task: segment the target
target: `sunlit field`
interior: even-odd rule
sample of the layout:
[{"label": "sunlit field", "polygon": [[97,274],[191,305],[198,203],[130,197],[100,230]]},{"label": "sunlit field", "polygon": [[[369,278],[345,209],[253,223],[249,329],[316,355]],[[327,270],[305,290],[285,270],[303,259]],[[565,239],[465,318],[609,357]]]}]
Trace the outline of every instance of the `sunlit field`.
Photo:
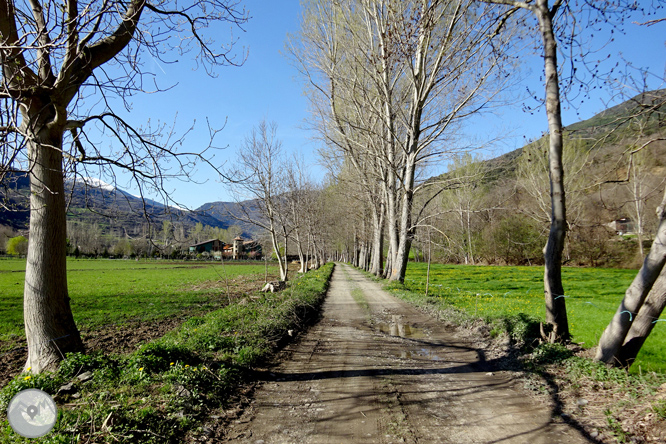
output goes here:
[{"label": "sunlit field", "polygon": [[[135,443],[190,442],[190,438],[212,413],[226,410],[241,388],[257,378],[256,368],[264,368],[282,343],[288,341],[294,330],[303,328],[314,320],[325,295],[334,264],[329,264],[292,280],[287,290],[277,294],[259,292],[264,278],[263,265],[200,263],[97,261],[71,261],[69,275],[74,301],[73,311],[80,322],[103,322],[105,317],[96,317],[99,311],[120,321],[117,311],[128,311],[123,316],[143,316],[155,318],[180,309],[182,324],[127,351],[107,350],[68,354],[55,372],[14,374],[0,390],[0,410],[5,409],[13,397],[22,390],[36,388],[65,397],[58,400],[58,420],[53,430],[41,442],[55,443],[84,442],[131,442]],[[14,432],[5,418],[0,420],[0,443],[29,442]],[[199,313],[188,310],[188,303],[221,308]],[[76,387],[77,397],[59,391],[66,383]],[[227,305],[225,270],[234,297]],[[81,384],[77,377],[86,371],[95,377]],[[4,264],[4,269],[22,269],[15,264]],[[3,282],[12,281],[5,274],[23,274],[3,272]],[[87,289],[101,284],[109,290]],[[112,427],[108,427],[110,417],[114,419]]]},{"label": "sunlit field", "polygon": [[[255,265],[212,262],[179,262],[152,260],[135,260],[69,259],[68,264],[68,285],[72,308],[77,325],[84,328],[138,319],[147,320],[160,318],[186,311],[204,312],[219,308],[227,303],[227,281],[231,294],[242,290],[243,282],[252,279],[263,279],[265,271],[263,261]],[[23,290],[25,274],[25,260],[7,259],[0,261],[0,341],[23,335]],[[276,267],[268,266],[269,278],[277,272]]]},{"label": "sunlit field", "polygon": [[[545,310],[543,294],[543,267],[503,267],[440,265],[433,264],[431,268],[429,295],[463,310],[470,314],[487,319],[523,313],[545,318]],[[636,274],[637,270],[580,268],[563,268],[563,279],[569,322],[574,341],[589,347],[596,346],[601,334],[615,312],[624,293]],[[631,371],[655,371],[666,372],[666,322],[657,322],[653,330]],[[427,264],[419,263],[410,263],[407,270],[405,285],[409,291],[425,293]]]}]

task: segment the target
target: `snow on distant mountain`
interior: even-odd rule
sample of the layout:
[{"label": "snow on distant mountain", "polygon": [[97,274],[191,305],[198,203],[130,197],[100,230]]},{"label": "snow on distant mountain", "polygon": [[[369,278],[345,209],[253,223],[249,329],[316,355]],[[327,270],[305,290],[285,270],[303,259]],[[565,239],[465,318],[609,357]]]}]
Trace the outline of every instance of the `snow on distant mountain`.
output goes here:
[{"label": "snow on distant mountain", "polygon": [[108,184],[100,179],[91,177],[76,178],[76,182],[82,183],[88,187],[92,188],[96,188],[108,191],[114,191],[117,189],[112,185]]},{"label": "snow on distant mountain", "polygon": [[[98,190],[104,192],[121,194],[120,195],[125,197],[129,202],[130,207],[134,207],[134,201],[139,202],[143,205],[143,201],[149,207],[153,209],[161,209],[167,213],[173,210],[185,213],[189,212],[190,210],[174,205],[166,205],[162,203],[146,197],[143,198],[116,187],[98,178],[90,177],[76,177],[76,183],[85,187],[86,191],[93,190]],[[71,179],[66,181],[71,184]],[[113,194],[110,195],[112,198]]]}]

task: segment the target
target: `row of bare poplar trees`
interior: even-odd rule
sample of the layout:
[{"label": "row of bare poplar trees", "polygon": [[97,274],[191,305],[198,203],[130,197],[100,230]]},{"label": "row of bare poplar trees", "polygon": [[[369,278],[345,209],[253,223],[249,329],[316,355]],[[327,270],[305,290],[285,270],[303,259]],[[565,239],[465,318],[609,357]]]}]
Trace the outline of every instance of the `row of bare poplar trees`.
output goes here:
[{"label": "row of bare poplar trees", "polygon": [[[633,2],[614,1],[594,2],[494,0],[350,0],[346,1],[312,0],[305,2],[301,30],[289,40],[288,50],[305,78],[310,101],[312,125],[326,146],[321,153],[334,172],[351,180],[364,197],[364,213],[372,222],[372,246],[355,261],[369,264],[370,272],[403,282],[411,246],[418,224],[429,225],[422,215],[429,201],[417,208],[415,195],[434,184],[419,177],[431,163],[460,151],[459,131],[467,118],[495,104],[514,81],[513,72],[524,53],[519,46],[526,41],[539,48],[543,62],[544,100],[548,124],[549,213],[551,226],[544,252],[544,287],[548,341],[567,341],[570,337],[561,271],[567,224],[563,160],[563,130],[561,114],[561,84],[557,50],[579,48],[577,39],[580,26],[593,28],[616,25],[640,8]],[[660,229],[645,264],[601,340],[597,358],[605,362],[629,365],[635,356],[634,335],[644,333],[629,333],[635,319],[659,317],[666,297],[655,293],[658,302],[643,304],[666,260],[662,240],[666,222],[660,214]],[[384,261],[385,232],[389,251]],[[575,57],[566,63],[577,64]]]}]

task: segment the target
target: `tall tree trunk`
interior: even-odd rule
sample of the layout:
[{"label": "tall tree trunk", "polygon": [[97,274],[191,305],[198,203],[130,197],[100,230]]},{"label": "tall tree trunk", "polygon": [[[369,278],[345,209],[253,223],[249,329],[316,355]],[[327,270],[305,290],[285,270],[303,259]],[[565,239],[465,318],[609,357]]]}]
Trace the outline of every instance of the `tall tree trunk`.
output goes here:
[{"label": "tall tree trunk", "polygon": [[358,257],[359,253],[358,244],[358,237],[356,232],[354,232],[353,240],[352,251],[353,256],[351,260],[351,264],[355,267],[359,266],[358,265]]},{"label": "tall tree trunk", "polygon": [[633,187],[632,192],[634,200],[634,205],[636,213],[636,219],[635,230],[639,246],[639,250],[642,262],[645,258],[645,253],[643,243],[643,204],[644,206],[642,186],[641,182],[642,178],[639,178],[637,174],[637,166],[635,160],[632,164]]},{"label": "tall tree trunk", "polygon": [[411,218],[412,214],[414,176],[415,172],[416,150],[412,149],[413,154],[410,154],[406,160],[403,182],[404,191],[401,199],[400,210],[399,229],[397,235],[398,244],[397,249],[394,253],[391,265],[391,274],[388,280],[395,281],[404,282],[411,246],[412,236]]},{"label": "tall tree trunk", "polygon": [[428,229],[428,251],[427,270],[425,296],[427,298],[429,294],[429,284],[430,278],[431,262],[432,246],[431,235],[431,231],[429,226]]},{"label": "tall tree trunk", "polygon": [[310,235],[308,235],[308,241],[307,248],[305,252],[305,272],[307,272],[310,270],[311,262],[312,243],[312,239]]},{"label": "tall tree trunk", "polygon": [[[387,206],[387,217],[388,229],[389,253],[387,257],[387,264],[384,274],[387,279],[391,279],[394,273],[394,268],[397,261],[397,254],[399,247],[398,214],[399,210],[398,201],[399,198],[397,188],[397,183],[396,173],[389,174],[385,191]],[[388,164],[391,169],[395,168],[395,158],[391,147],[388,156]],[[386,136],[392,139],[392,134]],[[392,142],[386,144],[392,146]]]},{"label": "tall tree trunk", "polygon": [[366,250],[365,245],[365,241],[362,241],[359,246],[358,261],[358,268],[365,269]]},{"label": "tall tree trunk", "polygon": [[283,231],[283,236],[285,249],[284,254],[284,276],[282,280],[282,281],[286,282],[288,279],[288,265],[289,267],[288,258],[288,234],[285,226],[283,225],[282,229]]},{"label": "tall tree trunk", "polygon": [[604,331],[600,339],[596,354],[595,359],[609,364],[620,365],[620,349],[626,341],[627,334],[630,330],[636,314],[638,314],[653,286],[662,272],[666,263],[666,191],[662,202],[657,211],[659,219],[659,226],[651,248],[641,268],[632,283],[626,291],[625,295],[613,318]]},{"label": "tall tree trunk", "polygon": [[384,238],[384,222],[385,216],[383,203],[378,211],[373,212],[373,241],[372,260],[370,272],[378,277],[382,275],[383,271],[383,260]]},{"label": "tall tree trunk", "polygon": [[469,265],[469,255],[467,245],[466,246],[467,241],[466,230],[464,220],[464,213],[461,206],[459,213],[459,217],[462,235],[461,246],[461,252],[464,257],[464,261],[465,265]]},{"label": "tall tree trunk", "polygon": [[387,258],[387,262],[385,274],[390,280],[394,273],[394,267],[397,261],[397,253],[399,245],[398,224],[398,220],[397,213],[398,209],[397,202],[397,197],[395,194],[395,189],[389,191],[387,210],[388,210],[388,219],[389,255]]},{"label": "tall tree trunk", "polygon": [[[313,240],[313,249],[311,257],[311,259],[313,262],[312,267],[313,265],[314,269],[318,269],[319,267],[320,260],[319,255],[319,250],[316,244]],[[337,256],[337,251],[336,254]]]},{"label": "tall tree trunk", "polygon": [[386,258],[386,264],[384,268],[383,276],[386,280],[389,277],[392,265],[391,266],[393,256],[391,243],[389,246],[388,252]]},{"label": "tall tree trunk", "polygon": [[317,248],[316,244],[313,239],[311,242],[311,246],[309,247],[308,256],[308,270],[317,268]]},{"label": "tall tree trunk", "polygon": [[551,194],[551,224],[549,236],[544,252],[545,265],[544,280],[544,288],[546,311],[546,322],[553,327],[549,337],[550,342],[568,340],[570,336],[561,274],[562,256],[566,232],[566,214],[564,180],[562,157],[563,146],[559,83],[557,68],[557,44],[553,31],[552,16],[557,12],[548,10],[548,0],[537,0],[536,12],[544,45],[544,69],[546,81],[546,108],[550,136],[549,141],[549,163]]},{"label": "tall tree trunk", "polygon": [[306,255],[303,250],[302,241],[297,229],[295,234],[296,238],[297,251],[299,258],[300,268],[298,273],[302,274],[307,272],[307,264]]},{"label": "tall tree trunk", "polygon": [[469,255],[471,265],[475,265],[474,253],[473,248],[472,242],[471,221],[471,214],[470,207],[468,204],[468,208],[466,214],[466,223],[467,239]]},{"label": "tall tree trunk", "polygon": [[30,160],[30,180],[31,188],[30,207],[30,230],[25,279],[24,300],[24,317],[26,336],[28,347],[28,357],[25,367],[36,373],[54,368],[67,352],[82,352],[84,347],[78,330],[73,319],[68,292],[66,272],[66,211],[61,147],[62,141],[62,131],[49,129],[49,125],[44,125],[28,142],[28,156]]},{"label": "tall tree trunk", "polygon": [[283,260],[281,254],[280,255],[279,243],[275,229],[271,221],[270,229],[269,229],[271,240],[272,245],[277,259],[280,272],[280,281],[286,281],[287,276],[286,273],[286,260]]}]

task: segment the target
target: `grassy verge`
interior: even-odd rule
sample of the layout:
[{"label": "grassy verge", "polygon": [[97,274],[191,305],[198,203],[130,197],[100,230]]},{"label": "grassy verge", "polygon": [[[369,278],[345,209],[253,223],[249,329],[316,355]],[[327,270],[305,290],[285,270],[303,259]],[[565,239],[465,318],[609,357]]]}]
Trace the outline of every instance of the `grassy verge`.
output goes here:
[{"label": "grassy verge", "polygon": [[557,414],[586,431],[589,438],[597,438],[602,442],[663,442],[666,438],[666,375],[653,372],[630,374],[621,369],[611,368],[562,346],[550,344],[542,344],[534,349],[532,353],[524,357],[525,366],[531,371],[529,379],[536,383],[529,388],[546,392],[553,402]]},{"label": "grassy verge", "polygon": [[[69,355],[56,372],[36,375],[22,373],[0,391],[0,411],[4,413],[12,396],[23,388],[40,388],[55,396],[60,410],[55,430],[41,440],[45,443],[97,442],[180,442],[186,433],[190,433],[216,409],[224,405],[240,385],[251,377],[253,368],[265,362],[288,335],[289,330],[298,329],[313,318],[325,296],[333,265],[328,264],[319,270],[310,272],[291,283],[283,292],[275,294],[254,293],[242,300],[201,317],[191,318],[180,327],[128,356]],[[0,442],[29,442],[12,432],[5,417],[0,426]]]}]

